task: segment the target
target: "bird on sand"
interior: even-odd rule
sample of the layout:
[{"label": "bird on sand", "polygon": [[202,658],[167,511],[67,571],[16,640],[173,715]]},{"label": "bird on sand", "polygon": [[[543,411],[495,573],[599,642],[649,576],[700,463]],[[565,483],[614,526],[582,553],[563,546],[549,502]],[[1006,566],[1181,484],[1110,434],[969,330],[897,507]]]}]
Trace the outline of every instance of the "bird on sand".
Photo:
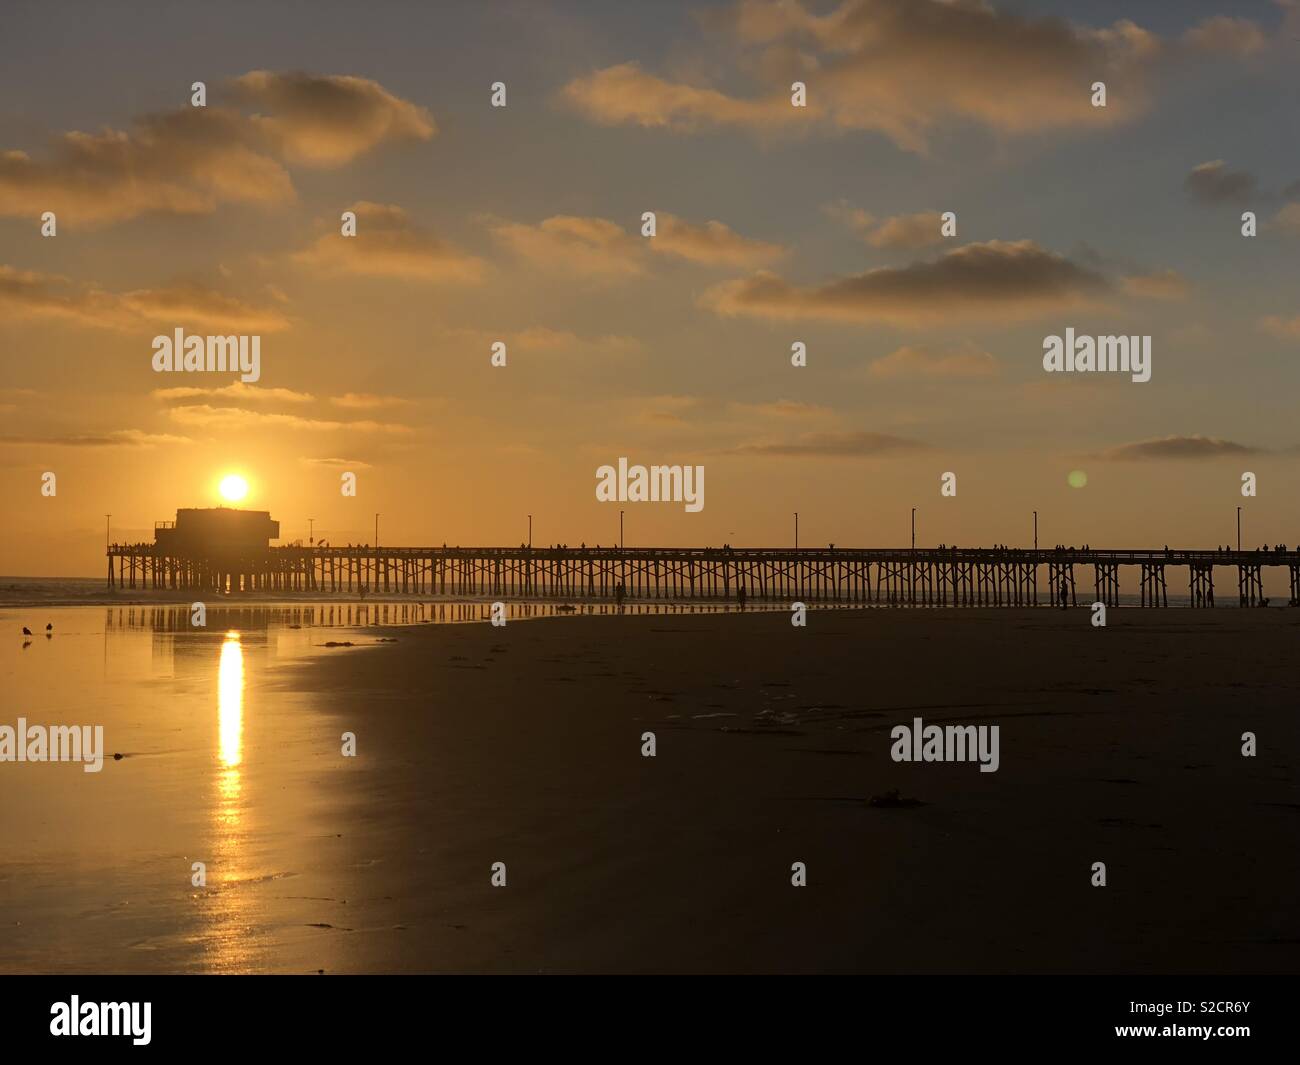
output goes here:
[{"label": "bird on sand", "polygon": [[51,622],[46,624],[46,630],[47,634],[52,632],[53,627]]},{"label": "bird on sand", "polygon": [[23,635],[29,636],[32,635],[31,630],[24,626],[22,630]]}]

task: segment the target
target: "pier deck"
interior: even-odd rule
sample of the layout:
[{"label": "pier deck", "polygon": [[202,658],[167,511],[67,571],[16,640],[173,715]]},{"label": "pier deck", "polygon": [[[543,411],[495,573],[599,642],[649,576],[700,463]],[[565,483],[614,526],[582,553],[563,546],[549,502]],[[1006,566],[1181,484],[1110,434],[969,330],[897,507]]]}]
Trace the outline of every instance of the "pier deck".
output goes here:
[{"label": "pier deck", "polygon": [[1214,570],[1223,566],[1236,570],[1239,605],[1263,605],[1262,572],[1267,567],[1285,567],[1289,574],[1289,605],[1300,605],[1300,551],[1139,549],[891,548],[797,548],[437,547],[283,546],[199,558],[170,553],[155,544],[112,545],[107,549],[109,587],[183,589],[223,593],[274,592],[369,593],[517,598],[615,599],[621,586],[627,598],[735,600],[743,587],[747,600],[863,603],[904,606],[1060,606],[1063,588],[1068,605],[1078,605],[1075,568],[1085,566],[1093,569],[1092,601],[1118,605],[1120,566],[1139,566],[1142,606],[1167,606],[1167,569],[1186,568],[1192,607],[1212,607],[1215,603]]}]

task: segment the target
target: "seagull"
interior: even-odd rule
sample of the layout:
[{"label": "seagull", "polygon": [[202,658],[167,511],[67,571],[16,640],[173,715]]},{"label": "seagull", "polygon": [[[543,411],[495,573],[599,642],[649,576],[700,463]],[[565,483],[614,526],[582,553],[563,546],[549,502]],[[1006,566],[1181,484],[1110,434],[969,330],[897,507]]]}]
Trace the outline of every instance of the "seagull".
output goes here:
[{"label": "seagull", "polygon": [[32,635],[31,630],[24,626],[22,629],[22,634],[26,636]]},{"label": "seagull", "polygon": [[52,632],[53,627],[51,623],[47,623],[46,628],[46,632],[48,633]]}]

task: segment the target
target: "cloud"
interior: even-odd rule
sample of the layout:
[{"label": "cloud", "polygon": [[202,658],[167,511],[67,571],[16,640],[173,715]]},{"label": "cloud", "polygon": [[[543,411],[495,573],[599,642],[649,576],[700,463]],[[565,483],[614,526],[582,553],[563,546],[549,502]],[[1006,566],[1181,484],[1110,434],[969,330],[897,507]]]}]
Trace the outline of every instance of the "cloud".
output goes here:
[{"label": "cloud", "polygon": [[898,268],[884,267],[810,286],[796,286],[767,271],[712,287],[703,294],[700,304],[724,316],[746,315],[779,319],[814,319],[851,322],[884,322],[902,326],[950,322],[961,318],[1003,320],[1028,317],[1085,305],[1109,288],[1107,281],[1099,274],[1026,240],[1017,242],[992,241],[961,246],[935,259]]},{"label": "cloud", "polygon": [[1285,230],[1295,233],[1300,233],[1300,203],[1286,203],[1274,217],[1273,224]]},{"label": "cloud", "polygon": [[412,223],[404,210],[397,206],[361,201],[351,206],[357,217],[357,236],[347,238],[336,232],[323,234],[313,245],[294,255],[295,261],[333,275],[355,275],[425,281],[479,282],[483,278],[484,262],[435,237]]},{"label": "cloud", "polygon": [[165,402],[209,397],[256,402],[302,404],[314,402],[315,397],[310,394],[283,388],[269,388],[238,381],[228,385],[216,387],[183,386],[155,389],[149,393],[152,398]]},{"label": "cloud", "polygon": [[371,464],[360,460],[329,457],[317,458],[304,457],[301,461],[308,465],[346,469],[367,469],[372,468]]},{"label": "cloud", "polygon": [[1206,204],[1239,203],[1246,202],[1255,193],[1257,182],[1255,176],[1247,172],[1230,170],[1224,160],[1214,160],[1197,165],[1190,171],[1184,182],[1186,190],[1196,199]]},{"label": "cloud", "polygon": [[439,334],[439,342],[466,351],[489,352],[493,343],[504,342],[511,357],[518,354],[547,356],[546,361],[538,360],[538,364],[548,364],[558,357],[590,360],[621,359],[635,355],[643,350],[643,342],[637,338],[619,334],[580,334],[570,330],[541,325],[533,325],[520,329],[501,329],[491,330],[464,327],[450,328]]},{"label": "cloud", "polygon": [[288,328],[290,320],[277,309],[261,307],[192,282],[183,282],[160,288],[111,293],[92,285],[78,285],[65,278],[0,265],[0,309],[13,318],[56,318],[98,328],[133,330],[162,323],[172,326],[211,326],[239,331],[270,332]]},{"label": "cloud", "polygon": [[1131,443],[1111,449],[1103,454],[1102,458],[1118,461],[1134,461],[1148,459],[1209,459],[1220,457],[1249,455],[1258,453],[1260,449],[1227,440],[1199,435],[1183,436],[1172,435],[1166,437]]},{"label": "cloud", "polygon": [[543,326],[532,326],[510,336],[509,348],[527,352],[561,352],[571,354],[578,353],[605,356],[623,356],[639,351],[642,345],[636,338],[614,334],[607,334],[585,337],[568,330],[558,330]]},{"label": "cloud", "polygon": [[904,346],[871,363],[867,369],[871,377],[890,379],[907,378],[932,378],[971,379],[995,376],[999,371],[997,360],[990,354],[970,344],[959,348],[938,351],[922,346]]},{"label": "cloud", "polygon": [[[693,131],[717,125],[766,130],[819,123],[830,129],[877,131],[907,150],[924,151],[932,128],[950,121],[973,121],[1001,133],[1014,134],[1115,123],[1142,112],[1146,107],[1145,71],[1161,44],[1155,36],[1126,19],[1102,30],[1077,27],[1057,18],[1036,18],[1001,12],[977,0],[848,0],[822,16],[795,0],[745,0],[715,19],[743,52],[742,69],[753,71],[760,86],[755,95],[736,97],[710,87],[673,82],[648,74],[632,62],[606,68],[568,83],[560,98],[594,122]],[[808,108],[791,107],[788,88],[795,79],[808,85]],[[1089,87],[1097,80],[1108,84],[1108,107],[1092,108]]]},{"label": "cloud", "polygon": [[715,219],[698,225],[665,212],[656,212],[656,236],[641,238],[606,218],[556,215],[534,225],[500,221],[489,224],[494,237],[518,257],[537,265],[569,275],[605,279],[618,279],[642,276],[648,271],[648,251],[672,256],[705,266],[754,267],[780,257],[786,250],[780,245],[746,238]]},{"label": "cloud", "polygon": [[746,418],[758,418],[782,420],[825,420],[835,417],[834,412],[830,407],[804,402],[784,399],[765,403],[733,403],[728,406],[730,410]]},{"label": "cloud", "polygon": [[561,90],[560,99],[592,121],[602,125],[631,124],[651,128],[664,128],[679,131],[695,131],[713,126],[732,125],[761,129],[794,123],[802,117],[791,105],[788,92],[752,100],[736,99],[714,89],[671,82],[643,71],[636,62],[625,62],[573,80]]},{"label": "cloud", "polygon": [[411,401],[405,398],[401,397],[361,393],[347,393],[340,396],[329,398],[332,404],[346,409],[365,410],[381,409],[408,405]]},{"label": "cloud", "polygon": [[1225,54],[1237,57],[1244,57],[1257,53],[1266,47],[1267,39],[1259,27],[1248,19],[1220,16],[1207,18],[1186,31],[1182,39],[1184,44],[1194,51]]},{"label": "cloud", "polygon": [[890,250],[913,250],[928,247],[939,243],[944,239],[941,233],[942,219],[939,211],[929,211],[887,218],[872,232],[866,236],[867,242],[873,247]]},{"label": "cloud", "polygon": [[809,457],[844,458],[869,457],[927,450],[929,446],[917,441],[882,433],[856,431],[847,432],[806,434],[795,442],[751,444],[735,448],[733,453],[786,457]]},{"label": "cloud", "polygon": [[1187,298],[1189,286],[1185,278],[1175,270],[1168,269],[1148,274],[1127,276],[1121,279],[1121,284],[1125,291],[1132,295],[1144,298],[1164,300],[1181,300]]},{"label": "cloud", "polygon": [[824,213],[840,222],[853,232],[864,234],[876,221],[875,217],[869,212],[855,206],[846,200],[842,199],[831,203],[824,204],[822,208]]},{"label": "cloud", "polygon": [[823,211],[843,224],[851,231],[863,237],[870,246],[886,250],[915,250],[935,245],[943,242],[941,212],[934,210],[889,217],[882,220],[844,200],[824,205]]},{"label": "cloud", "polygon": [[376,83],[362,78],[253,72],[232,82],[233,97],[260,110],[252,115],[224,106],[188,107],[139,119],[126,130],[106,128],[98,133],[71,131],[57,135],[39,159],[19,150],[0,152],[0,215],[35,217],[54,210],[61,223],[108,224],[150,213],[207,214],[226,203],[272,205],[293,201],[296,194],[284,161],[313,166],[338,166],[388,140],[432,137],[435,128],[426,111],[389,94]]},{"label": "cloud", "polygon": [[114,301],[100,290],[88,288],[73,290],[68,287],[71,283],[64,277],[23,270],[0,264],[0,308],[7,317],[20,318],[43,317],[69,319],[83,324],[98,325],[124,323],[125,317]]},{"label": "cloud", "polygon": [[701,397],[690,395],[660,395],[635,399],[637,410],[635,421],[653,425],[685,423],[682,414],[698,409],[701,405]]},{"label": "cloud", "polygon": [[140,120],[128,131],[106,129],[99,133],[69,132],[55,137],[45,158],[35,159],[22,151],[0,152],[0,215],[38,217],[43,211],[54,211],[61,222],[104,224],[148,213],[209,214],[221,203],[276,204],[291,201],[295,194],[289,175],[279,163],[251,142],[247,122],[240,114],[216,107],[186,109]]},{"label": "cloud", "polygon": [[1266,316],[1259,321],[1258,326],[1260,330],[1272,336],[1286,340],[1300,340],[1300,317],[1284,318],[1277,316]]},{"label": "cloud", "polygon": [[185,437],[166,434],[156,434],[134,429],[125,429],[96,434],[74,434],[50,437],[0,436],[0,444],[98,448],[110,448],[123,447],[128,448],[185,445],[193,442]]},{"label": "cloud", "polygon": [[298,72],[280,73],[258,70],[235,79],[231,86],[234,96],[244,104],[271,112],[252,115],[251,121],[277,145],[281,154],[289,161],[319,167],[342,166],[384,142],[402,140],[429,140],[438,130],[428,110],[393,95],[373,80],[353,76],[333,75],[323,76]]},{"label": "cloud", "polygon": [[781,245],[743,238],[721,222],[709,221],[701,225],[692,224],[670,214],[658,213],[656,217],[656,235],[648,241],[652,250],[677,256],[699,264],[744,267],[758,266],[780,257],[786,251]]},{"label": "cloud", "polygon": [[312,419],[289,414],[264,412],[234,407],[217,407],[202,404],[172,407],[168,412],[170,418],[182,425],[235,432],[260,428],[301,430],[317,432],[344,431],[384,434],[403,434],[411,432],[410,427],[401,424],[364,421],[344,422],[320,419]]},{"label": "cloud", "polygon": [[199,284],[186,282],[157,289],[139,290],[125,293],[120,296],[121,306],[128,312],[153,321],[178,325],[209,326],[246,332],[271,332],[286,329],[290,324],[288,318],[277,309],[252,305],[242,300],[216,291]]},{"label": "cloud", "polygon": [[641,241],[613,222],[601,218],[558,215],[550,217],[535,225],[506,222],[495,223],[492,227],[493,236],[518,257],[549,271],[594,278],[628,278],[642,275],[645,271]]}]

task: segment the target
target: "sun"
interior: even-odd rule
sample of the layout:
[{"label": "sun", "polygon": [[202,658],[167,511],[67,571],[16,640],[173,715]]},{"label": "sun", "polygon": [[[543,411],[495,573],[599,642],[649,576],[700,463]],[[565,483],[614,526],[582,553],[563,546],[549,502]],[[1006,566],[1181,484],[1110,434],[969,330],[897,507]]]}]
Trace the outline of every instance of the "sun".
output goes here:
[{"label": "sun", "polygon": [[224,477],[219,484],[219,494],[226,500],[230,502],[239,502],[247,496],[249,488],[247,481],[242,476],[231,474]]}]

